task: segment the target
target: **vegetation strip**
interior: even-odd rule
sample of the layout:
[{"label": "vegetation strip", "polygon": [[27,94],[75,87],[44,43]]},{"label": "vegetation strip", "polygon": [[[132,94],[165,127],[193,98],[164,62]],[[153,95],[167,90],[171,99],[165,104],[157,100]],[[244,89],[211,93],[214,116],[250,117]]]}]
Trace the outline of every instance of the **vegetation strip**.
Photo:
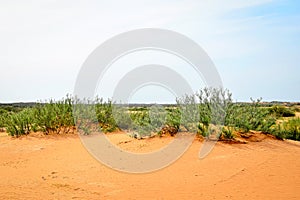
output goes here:
[{"label": "vegetation strip", "polygon": [[296,140],[300,140],[300,117],[295,117],[295,113],[300,111],[298,104],[288,104],[284,105],[276,102],[270,103],[264,103],[260,100],[255,100],[251,99],[252,103],[234,103],[231,98],[232,94],[227,90],[215,88],[205,88],[193,95],[186,95],[180,98],[176,99],[176,104],[162,105],[129,105],[117,104],[111,100],[105,101],[101,98],[97,98],[89,101],[82,101],[70,96],[58,101],[51,100],[44,102],[24,104],[0,104],[0,130],[8,132],[9,135],[14,136],[26,135],[32,132],[40,131],[46,134],[54,133],[59,134],[71,133],[75,131],[75,125],[82,131],[82,134],[89,134],[99,127],[102,132],[112,132],[118,130],[125,130],[132,133],[132,137],[142,138],[148,136],[169,134],[174,135],[180,131],[185,131],[208,137],[216,134],[218,138],[225,139],[233,139],[236,132],[242,133],[246,133],[252,130],[271,134],[281,139],[286,138]]}]

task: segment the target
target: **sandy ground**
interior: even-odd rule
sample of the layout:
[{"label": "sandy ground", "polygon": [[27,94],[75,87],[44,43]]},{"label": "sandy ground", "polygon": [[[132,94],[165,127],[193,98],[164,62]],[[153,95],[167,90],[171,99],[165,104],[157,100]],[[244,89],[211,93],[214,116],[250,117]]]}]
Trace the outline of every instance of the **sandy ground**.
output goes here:
[{"label": "sandy ground", "polygon": [[[11,138],[2,134],[0,138],[0,199],[296,199],[300,199],[300,142],[282,141],[266,138],[259,142],[251,142],[247,144],[228,144],[219,142],[208,156],[201,161],[198,157],[199,150],[203,142],[195,140],[189,150],[177,161],[168,167],[153,173],[143,174],[131,174],[115,171],[101,164],[90,155],[81,143],[77,135],[65,136],[28,136],[20,138]],[[109,137],[112,142],[129,151],[144,152],[159,148],[169,143],[173,139],[170,137],[145,139],[147,140],[135,140],[122,134],[110,134]]]}]

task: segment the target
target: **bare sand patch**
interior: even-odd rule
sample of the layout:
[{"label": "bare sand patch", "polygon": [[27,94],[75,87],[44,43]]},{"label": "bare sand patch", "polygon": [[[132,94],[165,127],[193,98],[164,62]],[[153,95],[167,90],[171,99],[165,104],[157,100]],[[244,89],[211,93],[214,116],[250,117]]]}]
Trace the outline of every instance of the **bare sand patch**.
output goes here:
[{"label": "bare sand patch", "polygon": [[[198,157],[199,150],[203,142],[195,140],[188,151],[177,161],[168,167],[153,173],[143,174],[131,174],[118,172],[103,165],[94,159],[85,149],[77,135],[59,136],[48,136],[36,135],[17,138],[13,138],[0,134],[0,199],[244,199],[300,199],[300,147],[299,142],[291,141],[283,141],[261,136],[251,136],[260,142],[249,142],[245,144],[227,144],[219,141],[212,152],[205,158],[201,160]],[[142,140],[132,139],[121,133],[109,134],[107,136],[113,143],[126,150],[136,152],[148,152],[162,147],[172,141],[172,137],[158,137]]]}]

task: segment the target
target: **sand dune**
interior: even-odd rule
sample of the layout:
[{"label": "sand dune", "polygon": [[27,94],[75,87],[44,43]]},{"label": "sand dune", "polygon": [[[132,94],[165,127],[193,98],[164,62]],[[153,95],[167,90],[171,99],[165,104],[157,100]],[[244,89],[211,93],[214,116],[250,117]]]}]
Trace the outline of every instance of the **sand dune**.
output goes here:
[{"label": "sand dune", "polygon": [[[47,136],[37,135],[18,138],[11,138],[1,134],[0,139],[0,199],[296,199],[300,199],[300,143],[292,141],[279,141],[267,137],[258,142],[250,142],[246,144],[228,144],[219,142],[208,156],[201,161],[198,157],[198,153],[203,142],[195,140],[189,150],[177,161],[168,167],[153,173],[143,174],[131,174],[115,171],[101,164],[92,157],[83,146],[77,135],[61,136]],[[154,138],[143,140],[136,140],[119,133],[108,135],[112,142],[129,151],[145,152],[160,148],[172,140],[172,137]]]}]

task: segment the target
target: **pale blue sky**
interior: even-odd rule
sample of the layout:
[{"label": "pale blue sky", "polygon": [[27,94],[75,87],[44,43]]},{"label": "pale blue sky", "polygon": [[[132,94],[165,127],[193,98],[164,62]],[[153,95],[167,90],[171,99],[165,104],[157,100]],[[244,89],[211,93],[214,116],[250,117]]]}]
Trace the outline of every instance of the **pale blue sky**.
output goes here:
[{"label": "pale blue sky", "polygon": [[[173,0],[166,1],[154,0],[140,1],[136,0],[124,1],[56,1],[52,0],[26,2],[28,1],[0,1],[0,71],[1,75],[0,84],[0,102],[35,101],[41,99],[54,98],[58,99],[73,91],[76,77],[82,64],[90,53],[100,44],[113,36],[125,31],[140,28],[164,28],[176,31],[187,36],[202,46],[214,62],[223,80],[223,85],[233,93],[234,99],[241,101],[249,100],[250,97],[257,98],[261,97],[265,100],[300,101],[300,36],[300,5],[299,1],[279,0],[223,0],[200,1],[196,0],[178,1]],[[161,95],[161,91],[157,90],[157,96]],[[188,79],[193,76],[186,74]],[[137,97],[143,96],[141,92]],[[199,85],[193,85],[195,89]]]}]

